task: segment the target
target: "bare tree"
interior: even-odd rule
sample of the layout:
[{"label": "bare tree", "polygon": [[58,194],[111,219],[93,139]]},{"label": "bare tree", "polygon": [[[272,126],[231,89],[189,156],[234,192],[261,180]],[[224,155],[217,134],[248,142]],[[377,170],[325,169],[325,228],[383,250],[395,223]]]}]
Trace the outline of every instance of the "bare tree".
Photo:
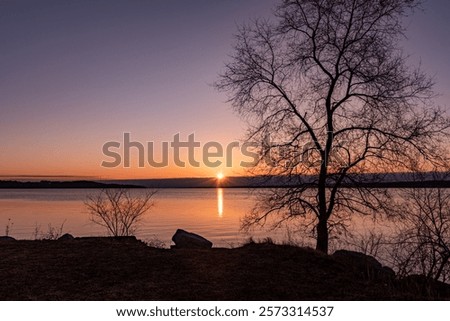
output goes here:
[{"label": "bare tree", "polygon": [[[317,250],[327,253],[330,229],[342,227],[343,220],[354,213],[366,214],[381,211],[387,203],[387,191],[365,188],[358,182],[363,175],[354,175],[360,173],[406,171],[415,166],[438,165],[446,154],[440,145],[448,136],[449,120],[442,109],[433,105],[432,81],[420,69],[408,66],[406,57],[398,46],[399,40],[403,35],[402,19],[420,4],[420,0],[282,0],[276,11],[276,18],[272,20],[259,20],[240,28],[231,58],[216,84],[218,89],[229,93],[234,109],[249,122],[248,140],[261,143],[258,172],[285,176],[289,181],[289,188],[272,190],[263,194],[254,210],[244,219],[244,227],[263,223],[273,215],[277,223],[300,217],[305,223],[314,225]],[[358,189],[341,188],[351,183]]]},{"label": "bare tree", "polygon": [[154,205],[152,199],[157,191],[149,191],[142,195],[133,196],[129,189],[106,189],[95,195],[88,196],[85,204],[90,214],[90,220],[93,222],[106,228],[111,235],[116,236],[128,236],[133,235],[136,230],[138,224],[141,220],[146,212]]},{"label": "bare tree", "polygon": [[403,276],[414,273],[419,273],[435,280],[449,281],[450,274],[450,190],[437,188],[438,189],[425,188],[423,189],[408,189],[402,191],[401,203],[398,210],[398,215],[399,219],[398,224],[399,228],[392,244],[391,256],[394,259],[392,263],[397,268],[399,276]]}]

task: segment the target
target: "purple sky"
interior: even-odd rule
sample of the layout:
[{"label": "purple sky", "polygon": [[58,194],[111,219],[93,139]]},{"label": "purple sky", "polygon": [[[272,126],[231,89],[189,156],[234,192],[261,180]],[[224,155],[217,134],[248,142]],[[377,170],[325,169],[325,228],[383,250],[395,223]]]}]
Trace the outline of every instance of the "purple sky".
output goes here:
[{"label": "purple sky", "polygon": [[[133,139],[143,142],[169,140],[178,132],[183,139],[193,132],[201,142],[216,141],[226,143],[244,137],[245,126],[225,102],[225,96],[216,92],[209,84],[215,81],[230,51],[236,25],[255,17],[269,15],[276,0],[211,0],[49,1],[0,0],[0,175],[63,175],[112,177],[162,177],[213,176],[216,170],[205,168],[183,170],[168,168],[157,171],[149,168],[140,170],[132,169],[105,170],[100,167],[100,162],[105,159],[101,151],[102,144],[112,140],[121,141],[123,132],[130,132]],[[442,0],[430,0],[425,3],[423,12],[418,12],[408,20],[408,38],[404,44],[406,51],[412,54],[413,63],[421,60],[423,68],[437,80],[436,91],[441,94],[437,101],[447,107],[450,100],[450,42],[448,36],[450,29],[450,2]],[[236,170],[228,170],[227,174],[236,174]]]}]

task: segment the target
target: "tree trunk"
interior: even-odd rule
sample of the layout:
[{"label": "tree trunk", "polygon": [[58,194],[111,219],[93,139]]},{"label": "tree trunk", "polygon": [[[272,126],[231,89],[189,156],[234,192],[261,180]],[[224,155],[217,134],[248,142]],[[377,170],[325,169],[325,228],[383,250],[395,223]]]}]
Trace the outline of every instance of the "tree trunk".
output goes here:
[{"label": "tree trunk", "polygon": [[318,208],[319,212],[318,219],[319,221],[316,227],[317,231],[316,251],[317,250],[326,254],[328,253],[328,231],[327,222],[328,218],[327,213],[326,183],[327,175],[327,152],[321,152],[321,159],[322,161],[319,175],[318,188],[318,202],[319,200]]},{"label": "tree trunk", "polygon": [[317,250],[326,254],[328,253],[328,237],[329,239],[327,221],[325,220],[319,220],[319,222],[317,225],[317,235],[316,250]]}]

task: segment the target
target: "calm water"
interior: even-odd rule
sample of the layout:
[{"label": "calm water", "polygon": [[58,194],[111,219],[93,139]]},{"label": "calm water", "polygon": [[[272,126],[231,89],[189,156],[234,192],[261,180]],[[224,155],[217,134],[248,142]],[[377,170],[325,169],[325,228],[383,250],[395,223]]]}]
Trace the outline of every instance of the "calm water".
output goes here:
[{"label": "calm water", "polygon": [[[200,234],[209,239],[217,246],[236,246],[243,242],[251,236],[261,238],[269,236],[279,240],[286,233],[281,230],[276,231],[256,230],[248,234],[240,231],[240,219],[251,210],[255,201],[249,190],[243,189],[160,189],[155,197],[156,204],[146,215],[135,236],[144,240],[158,239],[162,241],[168,246],[172,236],[178,227]],[[76,236],[92,236],[107,235],[105,229],[89,221],[89,216],[84,203],[87,195],[100,192],[96,190],[90,190],[52,189],[50,190],[0,190],[0,235],[4,235],[9,218],[10,231],[8,235],[20,239],[31,239],[49,231],[49,223],[52,227],[59,228],[63,224],[63,233],[70,233]],[[140,193],[141,189],[133,192]]]}]

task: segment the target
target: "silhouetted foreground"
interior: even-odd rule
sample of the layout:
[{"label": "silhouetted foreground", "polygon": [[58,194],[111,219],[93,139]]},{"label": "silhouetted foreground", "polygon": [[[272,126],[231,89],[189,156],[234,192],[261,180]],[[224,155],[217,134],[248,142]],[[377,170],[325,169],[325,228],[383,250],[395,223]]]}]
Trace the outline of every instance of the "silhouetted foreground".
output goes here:
[{"label": "silhouetted foreground", "polygon": [[369,277],[347,262],[307,249],[269,244],[249,244],[240,248],[199,250],[185,249],[172,250],[151,248],[132,237],[120,238],[78,238],[66,241],[16,241],[0,242],[0,300],[332,300],[407,299],[450,299],[450,286],[439,283],[424,291],[421,282],[377,280]]}]

